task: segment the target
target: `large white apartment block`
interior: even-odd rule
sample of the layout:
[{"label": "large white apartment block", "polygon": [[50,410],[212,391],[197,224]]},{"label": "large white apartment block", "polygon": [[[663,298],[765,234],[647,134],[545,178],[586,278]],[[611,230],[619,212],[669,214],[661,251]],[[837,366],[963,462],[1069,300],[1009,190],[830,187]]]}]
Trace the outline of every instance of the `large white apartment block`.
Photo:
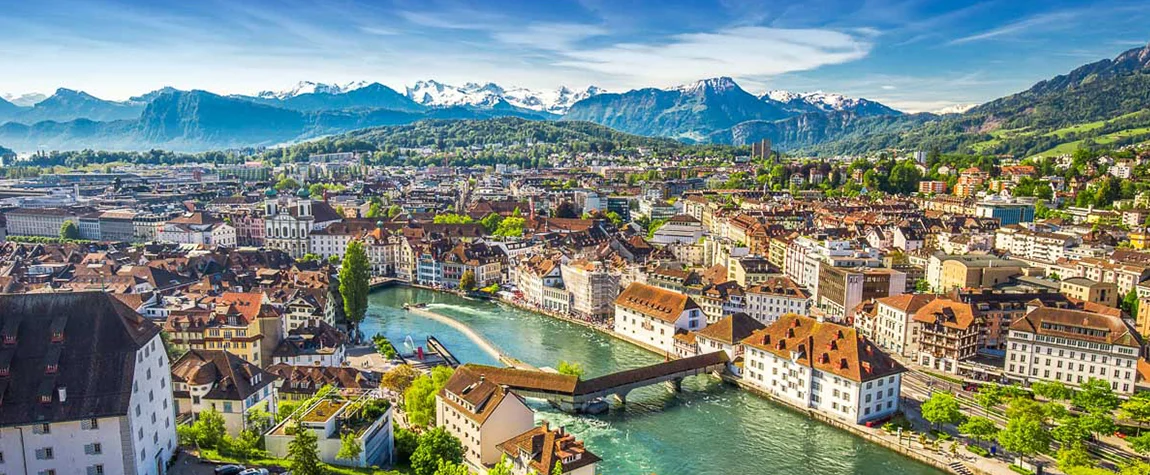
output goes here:
[{"label": "large white apartment block", "polygon": [[996,231],[995,244],[995,249],[1009,254],[1010,256],[1049,263],[1056,262],[1065,257],[1068,249],[1081,243],[1081,239],[1076,236],[1069,234],[1032,231],[1017,225],[1001,227]]},{"label": "large white apartment block", "polygon": [[791,313],[803,315],[808,314],[812,303],[811,295],[792,280],[785,277],[772,277],[759,284],[748,287],[744,294],[745,302],[744,311],[747,315],[764,324],[770,324],[785,314]]},{"label": "large white apartment block", "polygon": [[674,335],[680,331],[699,331],[707,325],[706,318],[701,308],[691,298],[684,294],[636,282],[629,285],[615,300],[615,310],[614,331],[623,337],[650,348],[654,348],[669,354],[675,354]]},{"label": "large white apartment block", "polygon": [[603,264],[584,260],[576,260],[561,266],[562,279],[565,287],[571,294],[571,302],[570,311],[578,317],[588,319],[605,320],[613,314],[613,302],[619,292],[619,284],[620,276],[607,270]]},{"label": "large white apartment block", "polygon": [[854,328],[818,321],[806,316],[788,315],[743,340],[744,350],[744,381],[766,393],[798,407],[816,410],[833,417],[859,424],[891,415],[899,410],[899,396],[903,367],[865,338],[858,335]]},{"label": "large white apartment block", "polygon": [[1092,378],[1102,379],[1110,383],[1112,390],[1121,395],[1133,394],[1138,376],[1137,366],[1142,343],[1141,338],[1127,322],[1118,317],[1077,310],[1042,307],[1035,310],[1010,325],[1007,340],[1006,377],[1029,384],[1038,381],[1058,381],[1070,387],[1076,387]]},{"label": "large white apartment block", "polygon": [[10,474],[114,474],[163,475],[177,448],[175,413],[167,355],[157,326],[107,294],[96,292],[0,295],[0,392],[3,396],[3,409],[0,413],[0,471]]}]

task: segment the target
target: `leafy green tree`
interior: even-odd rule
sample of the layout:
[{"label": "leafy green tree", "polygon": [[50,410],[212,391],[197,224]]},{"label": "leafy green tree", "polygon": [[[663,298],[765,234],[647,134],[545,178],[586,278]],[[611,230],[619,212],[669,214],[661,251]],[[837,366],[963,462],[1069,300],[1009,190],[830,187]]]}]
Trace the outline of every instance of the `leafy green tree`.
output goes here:
[{"label": "leafy green tree", "polygon": [[419,443],[417,434],[406,428],[399,428],[395,430],[394,436],[395,454],[397,464],[410,464],[410,458],[418,447]]},{"label": "leafy green tree", "polygon": [[1059,419],[1059,424],[1051,429],[1050,432],[1052,439],[1065,446],[1080,444],[1090,437],[1090,431],[1085,427],[1080,417],[1068,416]]},{"label": "leafy green tree", "polygon": [[275,186],[276,190],[281,192],[293,190],[300,188],[300,186],[298,182],[292,178],[288,177],[284,177],[277,182]]},{"label": "leafy green tree", "polygon": [[1135,437],[1126,439],[1129,443],[1131,448],[1142,455],[1150,454],[1150,431],[1145,434],[1141,434]]},{"label": "leafy green tree", "polygon": [[410,365],[406,364],[402,364],[394,367],[383,374],[380,380],[380,387],[387,389],[399,395],[403,395],[421,373]]},{"label": "leafy green tree", "polygon": [[309,196],[313,199],[321,199],[323,195],[326,188],[325,188],[324,184],[316,183],[309,186]]},{"label": "leafy green tree", "polygon": [[1009,419],[1005,429],[999,432],[997,439],[1005,450],[1017,453],[1022,457],[1030,456],[1048,450],[1050,443],[1050,435],[1043,426],[1041,419],[1033,417],[1017,417]]},{"label": "leafy green tree", "polygon": [[1083,428],[1096,435],[1113,434],[1117,429],[1112,412],[1090,411],[1078,416]]},{"label": "leafy green tree", "polygon": [[1075,394],[1072,390],[1060,381],[1055,381],[1049,382],[1039,381],[1031,384],[1031,389],[1035,395],[1040,396],[1049,400],[1068,400]]},{"label": "leafy green tree", "polygon": [[193,425],[197,439],[196,442],[199,447],[213,449],[218,447],[226,432],[225,423],[222,415],[213,408],[209,408],[199,413]]},{"label": "leafy green tree", "polygon": [[501,220],[493,234],[497,236],[510,237],[523,237],[526,222],[525,218],[519,217],[509,217]]},{"label": "leafy green tree", "polygon": [[180,446],[189,447],[198,445],[199,435],[194,425],[185,425],[177,425],[177,438]]},{"label": "leafy green tree", "polygon": [[1128,399],[1120,404],[1118,414],[1121,417],[1134,422],[1138,424],[1138,434],[1141,434],[1141,429],[1143,425],[1150,422],[1150,392],[1137,392]]},{"label": "leafy green tree", "polygon": [[971,417],[961,424],[958,428],[960,433],[978,442],[983,442],[992,440],[997,436],[999,429],[997,425],[989,419],[984,417]]},{"label": "leafy green tree", "polygon": [[410,458],[411,467],[415,475],[434,475],[441,463],[449,463],[458,464],[462,462],[463,456],[463,448],[459,440],[450,434],[442,427],[435,427],[419,436],[418,446]]},{"label": "leafy green tree", "polygon": [[473,219],[469,216],[452,213],[448,213],[444,214],[434,215],[433,222],[437,224],[465,224],[472,223]]},{"label": "leafy green tree", "polygon": [[456,463],[445,461],[440,461],[433,475],[470,475],[469,469],[464,465],[460,463]]},{"label": "leafy green tree", "polygon": [[312,430],[296,427],[294,438],[288,444],[287,448],[291,471],[293,475],[322,475],[326,472],[319,457],[317,436]]},{"label": "leafy green tree", "polygon": [[926,279],[918,279],[915,283],[915,289],[917,293],[931,293],[931,287],[929,283]]},{"label": "leafy green tree", "polygon": [[1058,468],[1065,472],[1070,469],[1076,467],[1093,467],[1095,463],[1088,451],[1079,443],[1074,445],[1064,446],[1058,450],[1056,457]]},{"label": "leafy green tree", "polygon": [[556,460],[556,461],[553,468],[551,472],[551,475],[563,475],[564,471],[563,470],[562,461],[560,460]]},{"label": "leafy green tree", "polygon": [[922,417],[933,424],[936,428],[945,424],[957,424],[961,422],[963,418],[958,401],[951,393],[940,391],[933,393],[929,399],[921,405]]},{"label": "leafy green tree", "polygon": [[584,371],[582,365],[576,362],[571,362],[564,360],[559,361],[557,370],[560,374],[572,376],[579,378],[583,377]]},{"label": "leafy green tree", "polygon": [[476,276],[473,270],[468,270],[464,271],[460,278],[459,288],[466,291],[474,291],[477,287]]},{"label": "leafy green tree", "polygon": [[1004,393],[999,385],[993,384],[986,384],[979,387],[977,391],[974,395],[974,399],[983,409],[988,411],[992,408],[1002,403],[1005,398]]},{"label": "leafy green tree", "polygon": [[70,220],[65,220],[62,224],[59,231],[59,237],[64,240],[77,240],[81,238],[80,231],[76,223]]},{"label": "leafy green tree", "polygon": [[349,432],[341,435],[341,446],[335,457],[339,459],[353,461],[358,460],[362,452],[362,448],[353,432]]},{"label": "leafy green tree", "polygon": [[365,317],[370,283],[370,264],[362,241],[353,240],[348,245],[344,255],[339,275],[339,290],[342,297],[345,315],[352,329],[352,334],[355,335],[359,324]]},{"label": "leafy green tree", "polygon": [[416,426],[430,426],[435,424],[435,395],[445,386],[453,371],[445,367],[440,366],[433,369],[430,375],[421,375],[414,380],[411,385],[404,393],[404,404],[408,420],[412,424]]},{"label": "leafy green tree", "polygon": [[499,462],[487,472],[487,475],[512,475],[512,464],[506,455],[504,454]]},{"label": "leafy green tree", "polygon": [[1133,316],[1137,315],[1138,310],[1139,300],[1136,290],[1132,288],[1124,297],[1120,305],[1121,308],[1126,311],[1129,315]]},{"label": "leafy green tree", "polygon": [[1109,382],[1098,378],[1091,378],[1081,385],[1079,391],[1075,393],[1071,399],[1072,403],[1077,407],[1089,412],[1110,413],[1119,407],[1120,403],[1120,399],[1115,395]]},{"label": "leafy green tree", "polygon": [[503,219],[501,215],[494,213],[490,213],[479,221],[480,223],[488,234],[494,234],[499,227],[499,225]]},{"label": "leafy green tree", "polygon": [[394,217],[402,213],[403,211],[401,207],[397,205],[393,205],[388,208],[387,212],[387,216],[389,219]]}]

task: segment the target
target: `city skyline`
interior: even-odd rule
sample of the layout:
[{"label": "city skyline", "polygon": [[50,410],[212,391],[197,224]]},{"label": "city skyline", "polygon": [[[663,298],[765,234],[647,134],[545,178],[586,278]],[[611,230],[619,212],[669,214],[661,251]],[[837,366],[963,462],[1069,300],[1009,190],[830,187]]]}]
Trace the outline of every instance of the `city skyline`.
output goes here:
[{"label": "city skyline", "polygon": [[399,90],[421,79],[433,79],[448,83],[487,82],[538,89],[595,85],[615,92],[644,87],[668,87],[710,77],[730,76],[754,94],[773,89],[834,92],[875,100],[908,112],[931,111],[958,104],[980,103],[1024,89],[1033,83],[1085,63],[1111,57],[1148,41],[1140,26],[1150,15],[1150,5],[1124,1],[1024,4],[990,1],[968,5],[955,2],[820,2],[816,5],[746,0],[674,2],[502,2],[487,4],[460,2],[351,1],[319,5],[296,2],[198,3],[54,0],[8,6],[0,25],[11,36],[0,48],[0,67],[16,73],[0,78],[0,94],[50,93],[58,87],[82,90],[103,98],[120,100],[165,86],[230,94],[248,94],[284,88],[303,80],[332,83],[363,80],[382,83]]}]

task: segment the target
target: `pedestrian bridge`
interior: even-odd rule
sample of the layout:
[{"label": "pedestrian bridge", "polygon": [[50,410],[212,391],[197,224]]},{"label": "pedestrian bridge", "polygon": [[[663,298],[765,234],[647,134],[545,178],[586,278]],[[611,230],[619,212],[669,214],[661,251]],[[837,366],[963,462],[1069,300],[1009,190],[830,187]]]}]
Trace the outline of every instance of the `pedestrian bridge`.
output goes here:
[{"label": "pedestrian bridge", "polygon": [[589,408],[611,395],[625,403],[627,394],[634,389],[660,383],[667,383],[672,390],[680,391],[682,378],[724,371],[729,360],[725,352],[719,351],[682,359],[673,360],[584,380],[572,376],[543,371],[467,364],[467,368],[484,376],[487,380],[504,386],[523,397],[547,400],[565,412],[587,412]]}]

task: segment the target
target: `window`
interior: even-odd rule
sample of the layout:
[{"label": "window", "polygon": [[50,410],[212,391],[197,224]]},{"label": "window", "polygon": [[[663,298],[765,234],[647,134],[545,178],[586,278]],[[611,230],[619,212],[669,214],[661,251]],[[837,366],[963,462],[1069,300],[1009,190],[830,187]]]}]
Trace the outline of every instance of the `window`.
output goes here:
[{"label": "window", "polygon": [[47,423],[43,423],[33,427],[33,434],[49,434],[51,433],[50,429],[50,425]]},{"label": "window", "polygon": [[54,457],[53,449],[50,446],[45,448],[37,449],[35,455],[37,460],[52,460]]},{"label": "window", "polygon": [[81,426],[82,430],[95,430],[99,428],[98,421],[96,418],[92,418],[81,422]]}]

